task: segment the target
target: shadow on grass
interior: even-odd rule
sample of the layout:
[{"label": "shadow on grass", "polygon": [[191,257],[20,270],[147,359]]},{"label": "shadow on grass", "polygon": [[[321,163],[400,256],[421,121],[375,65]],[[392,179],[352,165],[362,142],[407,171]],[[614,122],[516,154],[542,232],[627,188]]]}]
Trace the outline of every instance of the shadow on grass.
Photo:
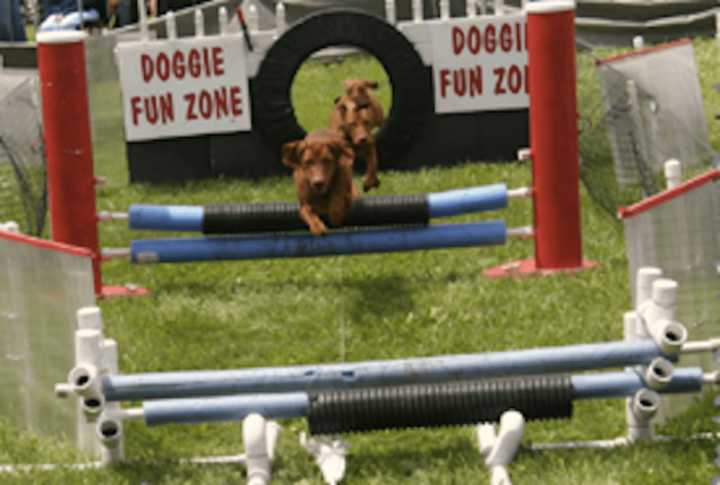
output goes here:
[{"label": "shadow on grass", "polygon": [[348,303],[348,311],[354,321],[362,321],[369,316],[374,318],[385,317],[391,317],[395,315],[407,315],[415,306],[413,290],[405,278],[399,275],[383,275],[350,280],[345,282],[349,290],[350,297]]}]

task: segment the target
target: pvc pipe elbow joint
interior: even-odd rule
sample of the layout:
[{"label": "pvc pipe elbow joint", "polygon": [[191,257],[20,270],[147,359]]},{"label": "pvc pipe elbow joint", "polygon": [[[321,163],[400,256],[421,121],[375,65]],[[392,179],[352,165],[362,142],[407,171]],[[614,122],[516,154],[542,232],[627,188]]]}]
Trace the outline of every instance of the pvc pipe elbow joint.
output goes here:
[{"label": "pvc pipe elbow joint", "polygon": [[270,459],[268,453],[268,448],[266,428],[266,421],[262,416],[256,413],[250,413],[243,421],[243,441],[245,449],[248,485],[265,485],[270,482],[271,474]]},{"label": "pvc pipe elbow joint", "polygon": [[493,447],[486,459],[486,465],[491,467],[497,465],[506,465],[510,464],[518,448],[523,435],[524,424],[525,422],[522,414],[513,410],[505,412],[501,417],[499,431]]},{"label": "pvc pipe elbow joint", "polygon": [[633,397],[631,403],[631,411],[638,421],[646,422],[652,419],[658,411],[660,404],[660,397],[656,392],[648,389],[640,389]]},{"label": "pvc pipe elbow joint", "polygon": [[105,408],[105,398],[100,394],[96,394],[83,397],[81,404],[81,408],[88,422],[93,422],[101,415]]},{"label": "pvc pipe elbow joint", "polygon": [[71,369],[68,375],[68,383],[73,392],[79,396],[84,397],[99,394],[99,388],[98,369],[93,365],[80,364]]},{"label": "pvc pipe elbow joint", "polygon": [[659,390],[667,386],[670,382],[672,378],[674,369],[672,363],[666,359],[661,357],[653,359],[647,367],[645,371],[644,379],[645,383],[650,389]]},{"label": "pvc pipe elbow joint", "polygon": [[668,355],[675,356],[679,354],[688,337],[688,332],[684,325],[674,321],[668,320],[662,320],[655,322],[645,322],[649,334],[658,346],[662,352]]},{"label": "pvc pipe elbow joint", "polygon": [[103,446],[109,449],[114,449],[119,447],[123,437],[122,425],[120,421],[111,418],[107,418],[99,421],[96,427],[96,432],[99,440]]}]

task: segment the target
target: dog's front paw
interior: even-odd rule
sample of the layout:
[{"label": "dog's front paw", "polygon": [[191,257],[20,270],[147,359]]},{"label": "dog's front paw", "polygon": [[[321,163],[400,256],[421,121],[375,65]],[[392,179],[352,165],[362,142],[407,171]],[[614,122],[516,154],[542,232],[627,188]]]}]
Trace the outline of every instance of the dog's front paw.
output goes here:
[{"label": "dog's front paw", "polygon": [[312,223],[309,227],[311,234],[315,235],[316,236],[320,236],[324,235],[327,231],[327,229],[325,225],[322,221],[318,220],[318,221]]},{"label": "dog's front paw", "polygon": [[378,178],[374,177],[366,177],[363,182],[363,192],[367,192],[372,189],[380,186],[380,182]]}]

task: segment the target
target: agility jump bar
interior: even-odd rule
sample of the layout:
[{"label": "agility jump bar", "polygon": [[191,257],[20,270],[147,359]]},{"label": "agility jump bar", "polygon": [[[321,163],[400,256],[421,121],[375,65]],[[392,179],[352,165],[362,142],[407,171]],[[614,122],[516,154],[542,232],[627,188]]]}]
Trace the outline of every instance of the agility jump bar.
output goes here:
[{"label": "agility jump bar", "polygon": [[[187,424],[228,421],[240,421],[252,413],[258,413],[268,419],[283,419],[308,417],[311,432],[318,434],[418,427],[431,427],[470,424],[498,420],[504,411],[511,409],[519,410],[526,419],[571,418],[573,400],[631,397],[648,386],[642,377],[635,371],[623,371],[569,376],[557,375],[520,377],[423,385],[394,386],[366,389],[239,395],[203,398],[170,399],[142,402],[142,416],[146,425]],[[658,392],[665,393],[700,393],[705,382],[702,368],[675,368],[671,381]]]},{"label": "agility jump bar", "polygon": [[132,241],[130,248],[131,261],[137,263],[171,263],[197,261],[237,260],[305,257],[392,252],[495,245],[505,244],[508,234],[504,221],[482,221],[484,222],[450,224],[413,227],[359,229],[355,230],[342,230],[321,236],[306,234],[288,234],[208,237],[204,238],[164,238]]},{"label": "agility jump bar", "polygon": [[664,354],[652,340],[639,340],[586,344],[496,352],[334,364],[323,364],[225,370],[171,372],[107,375],[102,378],[102,392],[108,401],[160,399],[228,395],[244,393],[276,393],[302,391],[320,391],[400,385],[440,383],[451,381],[483,379],[504,376],[516,376],[571,372],[626,366],[647,365],[655,358],[664,357],[672,361],[677,359]]},{"label": "agility jump bar", "polygon": [[[131,205],[129,211],[129,225],[131,229],[188,232],[201,232],[205,234],[234,234],[256,232],[273,232],[297,230],[306,230],[307,226],[298,215],[298,204],[289,202],[198,206],[174,205],[170,206],[152,205]],[[504,183],[435,193],[411,195],[372,196],[356,199],[343,227],[391,225],[427,225],[430,219],[505,208],[509,197],[527,195],[527,189],[508,190]],[[330,222],[326,220],[326,224],[330,227]]]}]

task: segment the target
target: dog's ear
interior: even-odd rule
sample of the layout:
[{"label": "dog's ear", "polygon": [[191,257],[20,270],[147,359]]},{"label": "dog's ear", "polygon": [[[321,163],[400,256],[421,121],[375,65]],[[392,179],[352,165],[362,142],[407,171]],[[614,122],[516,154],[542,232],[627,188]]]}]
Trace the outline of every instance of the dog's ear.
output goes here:
[{"label": "dog's ear", "polygon": [[300,154],[303,141],[301,140],[285,143],[282,148],[282,163],[288,167],[293,169],[299,166],[300,162]]},{"label": "dog's ear", "polygon": [[346,92],[350,90],[356,82],[356,80],[351,79],[347,79],[343,81],[343,85]]},{"label": "dog's ear", "polygon": [[339,137],[334,140],[330,146],[333,154],[336,158],[338,166],[345,166],[352,167],[355,157],[354,151],[344,138]]},{"label": "dog's ear", "polygon": [[338,104],[342,98],[342,96],[337,96],[334,100],[334,104],[337,105],[338,105]]},{"label": "dog's ear", "polygon": [[376,81],[365,81],[364,83],[365,87],[370,89],[377,90],[379,86],[378,82]]}]

